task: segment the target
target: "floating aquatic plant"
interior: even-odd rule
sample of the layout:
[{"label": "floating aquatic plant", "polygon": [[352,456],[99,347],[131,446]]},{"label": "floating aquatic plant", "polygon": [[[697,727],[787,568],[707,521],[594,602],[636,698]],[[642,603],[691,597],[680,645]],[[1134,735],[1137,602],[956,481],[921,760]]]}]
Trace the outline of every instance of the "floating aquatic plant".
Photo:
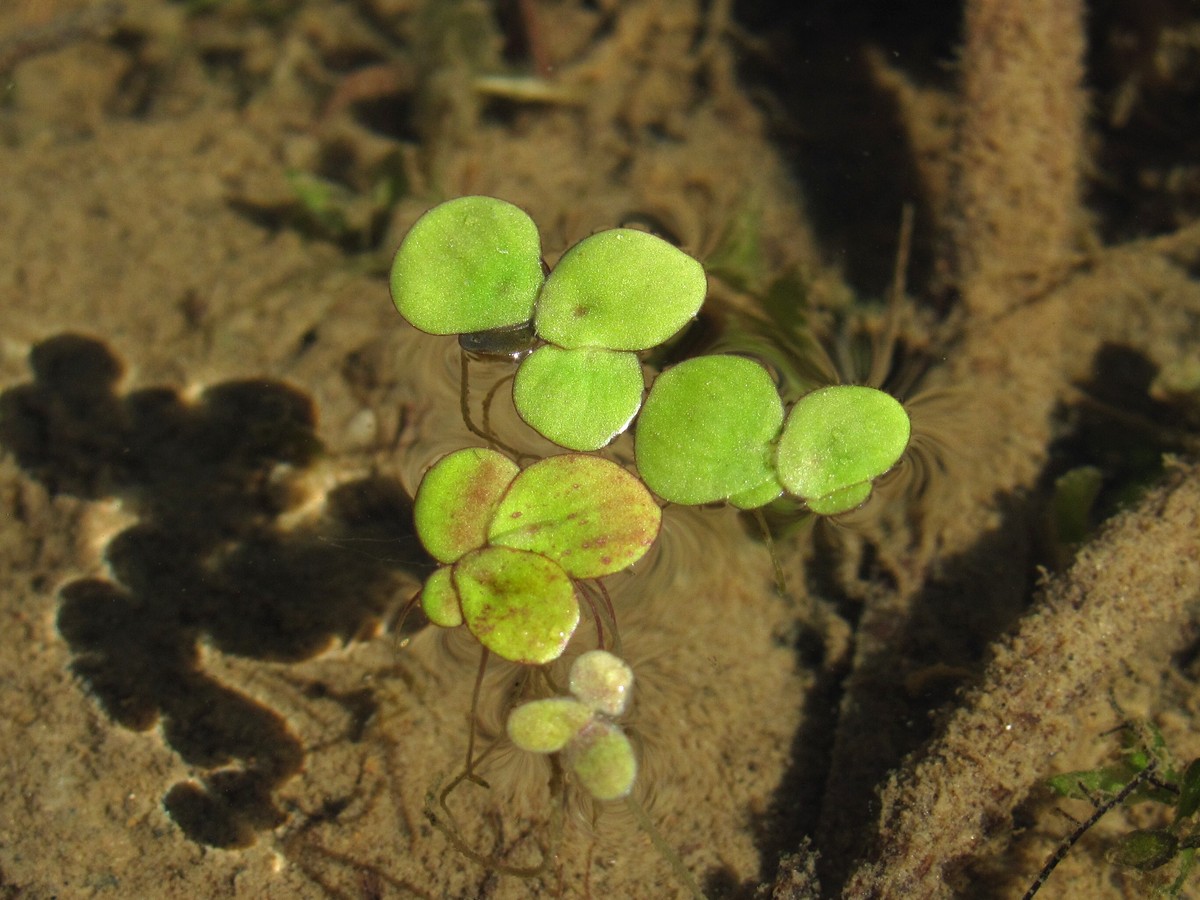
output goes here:
[{"label": "floating aquatic plant", "polygon": [[[417,221],[398,249],[390,276],[394,305],[414,327],[433,334],[458,336],[463,355],[462,406],[464,423],[493,446],[504,447],[488,429],[487,412],[501,379],[487,396],[482,429],[470,422],[467,362],[478,354],[513,361],[513,404],[524,422],[569,452],[537,461],[523,469],[497,449],[467,448],[443,456],[426,472],[413,503],[417,534],[440,566],[427,579],[417,599],[433,625],[466,628],[484,647],[472,705],[472,720],[489,653],[520,665],[543,666],[563,656],[580,622],[580,597],[593,606],[599,649],[579,655],[570,669],[569,694],[524,702],[510,711],[506,730],[514,745],[529,752],[559,755],[551,789],[566,771],[595,800],[624,800],[695,897],[701,893],[631,794],[639,768],[632,744],[616,721],[625,711],[634,678],[628,666],[605,648],[601,614],[588,584],[636,563],[657,537],[662,512],[651,491],[667,502],[689,505],[724,503],[755,510],[786,493],[817,515],[836,516],[864,504],[878,479],[895,467],[909,446],[911,427],[905,406],[885,392],[861,385],[833,385],[807,391],[788,407],[780,395],[779,379],[755,358],[725,354],[693,357],[666,369],[654,379],[647,397],[641,353],[668,340],[698,313],[708,280],[700,263],[653,234],[622,228],[599,232],[570,247],[551,271],[543,265],[537,227],[519,207],[490,197],[463,197],[434,207]],[[430,819],[466,855],[511,874],[534,874],[482,856],[467,846],[452,824],[445,798],[461,783],[487,784],[475,773],[472,730],[464,772],[440,793],[443,819],[430,809]],[[636,474],[589,452],[603,448],[636,421]]]},{"label": "floating aquatic plant", "polygon": [[783,407],[771,377],[760,364],[744,357],[715,355],[693,358],[661,373],[653,385],[637,424],[635,448],[638,471],[649,487],[665,500],[689,506],[733,499],[736,505],[755,506],[771,501],[783,491],[771,462],[783,419]]},{"label": "floating aquatic plant", "polygon": [[541,263],[540,238],[535,224],[522,210],[510,203],[491,197],[469,196],[442,203],[421,216],[406,235],[395,256],[389,280],[394,304],[403,317],[421,331],[441,335],[477,332],[517,325],[529,320],[544,279]]},{"label": "floating aquatic plant", "polygon": [[814,391],[799,399],[790,412],[778,444],[776,465],[780,481],[789,493],[803,500],[811,511],[820,515],[838,515],[862,505],[870,495],[874,481],[894,467],[907,449],[911,433],[910,419],[903,406],[892,396],[878,389],[856,385],[835,385]]},{"label": "floating aquatic plant", "polygon": [[561,656],[581,617],[574,580],[602,578],[638,561],[658,535],[662,512],[642,483],[619,465],[600,457],[569,453],[543,459],[522,470],[498,451],[469,447],[441,458],[425,475],[415,497],[414,512],[417,533],[427,550],[443,565],[428,578],[419,599],[432,623],[448,628],[464,624],[482,645],[506,660],[527,664],[543,664]]},{"label": "floating aquatic plant", "polygon": [[464,345],[481,343],[470,335],[498,330],[507,335],[532,322],[532,337],[544,343],[522,360],[514,382],[514,402],[520,416],[544,437],[573,451],[591,451],[605,446],[626,429],[641,406],[644,384],[636,353],[666,341],[698,313],[708,287],[704,270],[697,261],[657,236],[630,229],[613,229],[592,235],[568,249],[548,277],[543,278],[538,231],[530,218],[514,205],[490,197],[463,197],[435,206],[415,223],[397,251],[390,274],[394,305],[412,325],[431,334],[463,334]]},{"label": "floating aquatic plant", "polygon": [[570,671],[570,697],[557,697],[532,701],[516,707],[508,716],[507,731],[514,744],[526,751],[545,754],[563,752],[569,767],[586,791],[597,800],[615,800],[628,796],[636,780],[637,762],[633,747],[622,730],[613,720],[624,713],[631,693],[634,679],[633,672],[623,660],[605,650],[591,650],[577,658]]},{"label": "floating aquatic plant", "polygon": [[738,356],[703,356],[688,360],[662,373],[655,381],[637,423],[635,447],[638,470],[649,487],[664,499],[681,504],[701,504],[724,500],[746,509],[762,506],[786,491],[819,515],[837,515],[855,509],[868,499],[875,480],[893,468],[907,449],[911,428],[908,414],[900,402],[885,392],[865,386],[837,385],[814,390],[797,400],[784,421],[783,406],[769,373],[758,362]]}]

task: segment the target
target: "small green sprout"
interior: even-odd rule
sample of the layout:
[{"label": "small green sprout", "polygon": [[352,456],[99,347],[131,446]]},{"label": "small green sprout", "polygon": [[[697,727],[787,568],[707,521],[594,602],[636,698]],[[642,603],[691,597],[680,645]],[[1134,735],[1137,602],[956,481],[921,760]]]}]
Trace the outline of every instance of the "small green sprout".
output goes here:
[{"label": "small green sprout", "polygon": [[565,749],[567,763],[585,789],[595,799],[605,801],[621,799],[630,793],[637,777],[637,759],[630,742],[619,726],[597,716],[581,729]]},{"label": "small green sprout", "polygon": [[1057,569],[1065,569],[1096,523],[1098,502],[1104,486],[1104,474],[1098,467],[1086,465],[1072,468],[1055,479],[1053,491],[1045,517],[1045,535],[1047,539],[1047,551],[1052,565]]},{"label": "small green sprout", "polygon": [[346,181],[333,180],[305,170],[289,169],[284,173],[293,198],[287,204],[261,207],[260,211],[268,215],[281,214],[305,234],[339,243],[346,251],[365,251],[371,249],[382,235],[384,223],[406,188],[399,154],[389,154],[367,170],[356,173]]},{"label": "small green sprout", "polygon": [[613,718],[621,716],[627,707],[633,684],[633,674],[629,666],[610,653],[592,651],[582,654],[572,665],[569,675],[569,690],[577,699],[591,710]]},{"label": "small green sprout", "polygon": [[543,459],[522,471],[501,453],[483,448],[468,448],[443,456],[424,476],[414,502],[414,518],[419,538],[432,556],[444,565],[429,576],[418,598],[432,623],[446,628],[464,624],[485,648],[510,661],[536,666],[561,656],[581,617],[574,580],[602,578],[636,562],[657,538],[662,513],[643,484],[614,462],[590,455],[568,454]]},{"label": "small green sprout", "polygon": [[[416,222],[398,249],[391,272],[391,291],[396,307],[413,326],[432,334],[459,334],[461,346],[491,348],[493,334],[521,340],[507,356],[522,360],[514,381],[514,404],[522,419],[549,440],[575,451],[599,450],[627,428],[641,405],[645,384],[636,353],[666,341],[698,313],[708,286],[702,265],[661,238],[631,229],[613,229],[594,234],[568,249],[549,276],[543,279],[537,230],[531,219],[514,205],[489,197],[463,197],[435,206]],[[534,338],[543,344],[533,350]]]},{"label": "small green sprout", "polygon": [[[1158,765],[1158,761],[1166,757],[1166,742],[1158,728],[1151,723],[1147,723],[1143,730],[1129,725],[1121,727],[1124,735],[1121,756],[1117,762],[1097,769],[1068,772],[1052,776],[1045,781],[1055,793],[1066,798],[1093,801],[1097,796],[1114,795],[1136,779],[1139,774]],[[1152,799],[1161,802],[1172,802],[1173,798],[1170,792],[1164,792],[1150,784],[1139,784],[1136,800]],[[1166,776],[1170,781],[1176,779],[1178,774],[1168,769]]]},{"label": "small green sprout", "polygon": [[564,752],[567,764],[586,791],[597,800],[616,800],[628,796],[636,780],[637,762],[631,743],[613,719],[623,714],[632,691],[634,673],[624,661],[605,650],[591,650],[578,657],[572,666],[569,678],[572,697],[558,697],[532,701],[517,707],[509,714],[506,731],[515,745],[526,751],[543,754]]},{"label": "small green sprout", "polygon": [[1178,897],[1196,864],[1196,852],[1200,844],[1200,759],[1193,760],[1181,774],[1168,764],[1165,742],[1159,730],[1151,724],[1147,726],[1143,740],[1127,739],[1122,759],[1117,763],[1097,769],[1060,774],[1048,779],[1047,784],[1057,793],[1067,798],[1088,800],[1095,807],[1094,812],[1065,839],[1043,867],[1022,900],[1031,900],[1070,850],[1108,811],[1122,804],[1149,801],[1161,804],[1173,810],[1171,823],[1165,827],[1136,829],[1118,837],[1109,854],[1109,860],[1120,866],[1148,873],[1157,871],[1178,858],[1179,864],[1174,879],[1157,890],[1159,896]]},{"label": "small green sprout", "polygon": [[522,749],[528,752],[547,754],[560,752],[594,717],[594,711],[573,697],[555,697],[529,702],[518,706],[510,713],[506,727],[511,739]]},{"label": "small green sprout", "polygon": [[1072,548],[1082,544],[1092,529],[1096,503],[1103,486],[1103,472],[1095,466],[1079,466],[1069,470],[1055,480],[1050,512],[1050,526],[1055,543],[1064,549],[1063,556]]}]

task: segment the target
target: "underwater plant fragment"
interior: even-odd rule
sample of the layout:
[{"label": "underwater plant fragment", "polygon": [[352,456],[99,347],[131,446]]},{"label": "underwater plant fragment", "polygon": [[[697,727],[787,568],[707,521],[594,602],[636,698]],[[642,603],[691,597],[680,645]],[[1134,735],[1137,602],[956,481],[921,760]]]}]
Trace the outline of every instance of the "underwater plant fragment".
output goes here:
[{"label": "underwater plant fragment", "polygon": [[1108,860],[1119,866],[1151,873],[1177,860],[1173,880],[1163,882],[1171,873],[1160,873],[1156,896],[1178,897],[1189,881],[1197,861],[1196,852],[1200,845],[1200,823],[1196,820],[1200,807],[1200,759],[1193,759],[1181,772],[1173,763],[1161,731],[1151,721],[1140,725],[1126,722],[1121,758],[1118,762],[1095,769],[1061,773],[1046,780],[1046,784],[1058,795],[1091,803],[1094,811],[1060,843],[1024,894],[1022,900],[1033,900],[1072,847],[1111,810],[1121,805],[1150,801],[1172,809],[1171,821],[1165,826],[1135,829],[1117,836],[1108,854]]}]

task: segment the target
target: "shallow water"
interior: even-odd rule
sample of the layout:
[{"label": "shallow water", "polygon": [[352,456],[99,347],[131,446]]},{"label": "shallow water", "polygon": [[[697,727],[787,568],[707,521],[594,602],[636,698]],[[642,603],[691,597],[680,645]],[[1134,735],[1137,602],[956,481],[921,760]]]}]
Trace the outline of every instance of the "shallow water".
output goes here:
[{"label": "shallow water", "polygon": [[[555,787],[553,768],[500,742],[480,763],[489,788],[464,783],[449,799],[460,841],[507,866],[545,868],[522,879],[475,862],[429,820],[430,796],[462,769],[479,646],[459,630],[383,628],[433,567],[413,533],[410,498],[426,467],[447,451],[478,443],[460,420],[458,344],[410,330],[391,308],[384,271],[400,236],[424,209],[447,196],[486,192],[518,202],[540,225],[548,263],[585,234],[627,222],[649,223],[719,269],[700,340],[746,312],[775,277],[836,312],[888,286],[900,205],[919,199],[904,348],[935,361],[930,380],[967,395],[919,503],[890,492],[886,510],[840,525],[777,530],[790,599],[782,597],[755,523],[727,509],[667,509],[660,541],[632,571],[609,578],[623,652],[637,674],[634,706],[623,720],[641,755],[637,799],[707,897],[752,897],[808,839],[821,854],[827,896],[835,895],[860,853],[887,859],[878,802],[923,777],[906,755],[945,733],[949,713],[1008,699],[970,698],[991,650],[1035,600],[1048,496],[1060,471],[1086,462],[1104,467],[1108,497],[1158,475],[1160,452],[1195,453],[1195,386],[1187,381],[1200,312],[1190,168],[1162,164],[1163,147],[1187,146],[1188,120],[1152,147],[1109,121],[1090,125],[1114,176],[1092,186],[1093,256],[1045,288],[986,335],[945,284],[935,239],[947,226],[950,74],[958,11],[783,12],[766,4],[739,4],[737,27],[720,30],[721,4],[671,2],[506,4],[307,0],[213,4],[127,0],[119,11],[72,18],[83,2],[23,0],[0,10],[0,56],[7,95],[0,113],[0,273],[0,497],[0,773],[0,890],[17,897],[687,897],[685,886],[630,813]],[[1049,773],[1099,764],[1116,752],[1104,733],[1123,716],[1154,717],[1180,760],[1194,755],[1195,653],[1170,654],[1194,626],[1181,612],[1162,641],[1122,661],[1124,673],[1052,719],[1075,749],[1031,751],[1014,783],[981,799],[947,778],[948,805],[986,812],[985,833],[965,857],[930,862],[944,896],[1020,896],[1067,828],[1037,786]],[[1103,862],[1106,837],[1131,826],[1118,810],[1072,853],[1039,896],[1132,896],[1145,885]],[[479,696],[480,753],[495,737],[528,672],[493,662]],[[1130,101],[1141,124],[1190,107],[1185,65]],[[554,91],[529,100],[526,80],[472,85],[477,74],[530,74],[537,50],[555,60]],[[500,390],[491,425],[534,457],[551,449],[529,434]],[[1106,105],[1113,82],[1147,83],[1137,64],[1097,60],[1088,85]],[[1179,229],[1184,237],[1113,260],[1099,245]],[[333,207],[301,203],[296,171],[323,179]],[[504,365],[478,363],[469,384],[476,411]],[[1177,46],[1183,32],[1147,19],[1134,30],[1152,45]],[[1109,11],[1093,20],[1097,48],[1132,26]],[[1052,679],[1057,659],[1033,658],[1028,682]],[[1105,636],[1079,655],[1100,672]],[[800,874],[785,897],[820,895]],[[1002,431],[1011,453],[978,449]],[[1041,709],[1016,708],[1011,721],[1031,724]],[[595,640],[586,619],[575,642]]]}]

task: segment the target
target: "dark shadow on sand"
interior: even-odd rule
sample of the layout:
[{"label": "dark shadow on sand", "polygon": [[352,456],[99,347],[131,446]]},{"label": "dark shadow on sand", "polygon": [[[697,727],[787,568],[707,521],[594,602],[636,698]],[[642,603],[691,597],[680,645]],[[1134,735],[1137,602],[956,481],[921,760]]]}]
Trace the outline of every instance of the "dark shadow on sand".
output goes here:
[{"label": "dark shadow on sand", "polygon": [[[163,801],[169,814],[192,840],[215,847],[242,847],[284,820],[271,792],[300,768],[305,750],[280,713],[214,679],[200,665],[200,646],[248,659],[296,662],[369,632],[381,621],[403,583],[413,582],[428,562],[415,536],[410,501],[397,481],[374,476],[340,486],[327,495],[321,516],[287,528],[281,519],[307,497],[300,477],[322,454],[311,398],[285,383],[267,379],[228,381],[206,388],[193,402],[171,386],[120,393],[123,364],[104,343],[93,338],[67,333],[41,342],[30,353],[33,380],[0,394],[0,443],[47,491],[94,500],[117,498],[138,520],[107,542],[104,555],[111,577],[77,579],[60,589],[57,625],[73,654],[72,668],[113,721],[138,732],[160,725],[165,740],[198,775],[169,788]],[[380,541],[369,555],[353,546],[360,541]],[[372,700],[368,697],[357,718],[372,715]]]}]

